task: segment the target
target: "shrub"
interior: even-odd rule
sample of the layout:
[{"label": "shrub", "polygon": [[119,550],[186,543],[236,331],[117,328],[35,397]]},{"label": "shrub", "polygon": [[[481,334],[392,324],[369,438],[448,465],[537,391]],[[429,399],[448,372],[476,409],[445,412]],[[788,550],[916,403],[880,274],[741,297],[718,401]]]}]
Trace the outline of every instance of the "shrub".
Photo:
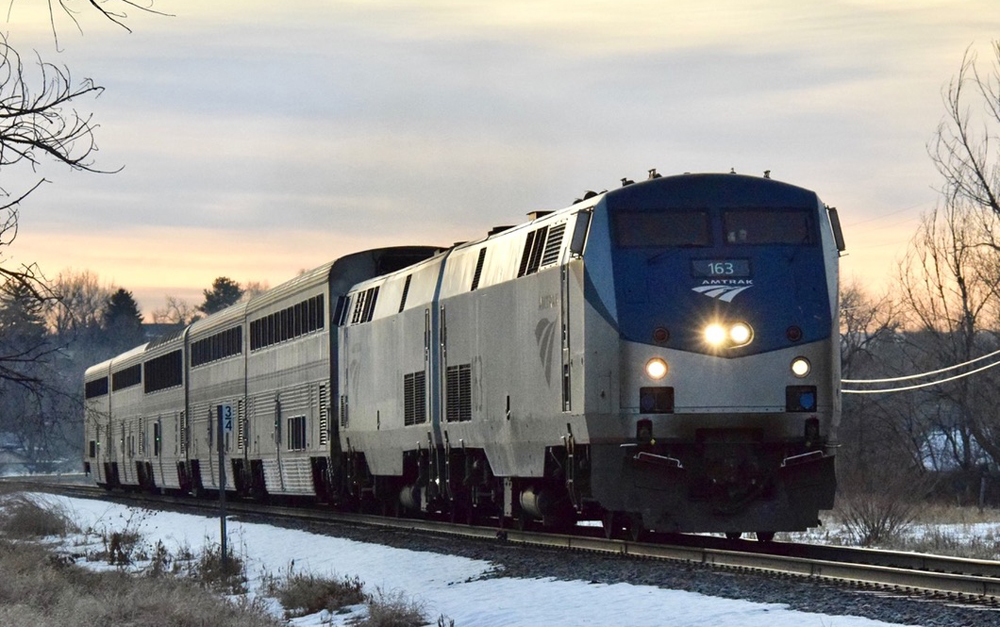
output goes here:
[{"label": "shrub", "polygon": [[62,536],[76,529],[66,512],[60,507],[53,504],[40,504],[32,498],[22,494],[13,494],[4,499],[2,510],[0,510],[0,532],[9,537],[23,539],[57,535]]},{"label": "shrub", "polygon": [[857,543],[866,546],[896,541],[909,528],[921,506],[921,500],[929,486],[930,479],[913,469],[887,462],[843,469],[838,478],[839,488],[837,507],[838,515],[847,530]]},{"label": "shrub", "polygon": [[94,557],[105,561],[110,565],[124,568],[148,557],[146,553],[147,548],[139,529],[149,514],[149,510],[131,510],[127,517],[122,516],[123,524],[120,529],[110,529],[107,525],[99,530],[90,530],[98,534],[102,541],[103,551]]},{"label": "shrub", "polygon": [[333,613],[347,606],[364,603],[366,599],[363,589],[363,583],[357,578],[322,577],[311,573],[296,573],[293,566],[290,566],[281,578],[270,577],[265,586],[265,592],[270,596],[276,597],[285,609],[286,618],[299,617],[325,610]]},{"label": "shrub", "polygon": [[[423,606],[419,603],[409,599],[401,592],[387,593],[378,588],[376,594],[368,600],[368,615],[355,623],[360,627],[418,627],[427,624]],[[446,620],[442,617],[439,622]]]},{"label": "shrub", "polygon": [[[230,594],[243,594],[247,592],[247,581],[245,559],[240,555],[235,554],[232,550],[227,550],[225,562],[222,558],[221,545],[211,543],[206,541],[205,547],[191,566],[188,571],[189,576],[208,588]],[[227,544],[230,548],[232,543],[227,540]]]}]

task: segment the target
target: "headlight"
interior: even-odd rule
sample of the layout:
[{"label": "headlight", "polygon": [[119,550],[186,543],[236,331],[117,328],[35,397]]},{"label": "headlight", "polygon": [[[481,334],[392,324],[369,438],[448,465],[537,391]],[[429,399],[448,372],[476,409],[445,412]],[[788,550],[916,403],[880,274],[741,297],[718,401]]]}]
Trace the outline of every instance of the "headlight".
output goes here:
[{"label": "headlight", "polygon": [[738,322],[732,325],[729,330],[729,337],[734,346],[741,346],[750,342],[753,334],[751,328],[746,323]]},{"label": "headlight", "polygon": [[725,328],[721,324],[714,323],[707,326],[704,333],[705,339],[708,344],[715,347],[721,346],[726,340],[727,333]]},{"label": "headlight", "polygon": [[796,357],[791,363],[791,371],[795,377],[802,378],[808,375],[811,370],[811,364],[805,357]]},{"label": "headlight", "polygon": [[712,323],[705,327],[704,332],[704,338],[707,344],[714,348],[732,348],[744,346],[750,343],[753,338],[753,331],[749,324],[742,322],[736,322],[732,323]]},{"label": "headlight", "polygon": [[645,367],[646,374],[651,378],[655,380],[659,380],[666,376],[668,369],[667,363],[662,358],[653,358],[648,361]]}]

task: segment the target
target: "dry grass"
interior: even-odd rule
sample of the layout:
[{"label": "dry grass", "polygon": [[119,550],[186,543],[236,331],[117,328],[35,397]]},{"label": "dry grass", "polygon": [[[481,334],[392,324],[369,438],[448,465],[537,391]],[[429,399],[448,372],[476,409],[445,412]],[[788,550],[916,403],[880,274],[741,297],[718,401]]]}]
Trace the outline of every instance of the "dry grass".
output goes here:
[{"label": "dry grass", "polygon": [[270,577],[265,586],[265,592],[270,596],[276,597],[286,610],[286,618],[305,616],[324,610],[334,613],[348,606],[362,604],[367,600],[363,590],[363,583],[357,578],[322,577],[309,573],[296,573],[291,566],[281,577]]},{"label": "dry grass", "polygon": [[960,525],[987,524],[992,523],[996,524],[1000,523],[1000,510],[988,508],[981,510],[976,507],[963,507],[952,505],[930,504],[924,504],[919,507],[914,519],[915,524],[922,525],[939,525],[943,524]]},{"label": "dry grass", "polygon": [[[153,627],[209,625],[240,627],[272,627],[284,624],[269,614],[262,602],[228,602],[199,582],[212,576],[203,572],[200,580],[162,576],[172,562],[161,544],[152,550],[152,557],[145,554],[145,544],[137,530],[140,517],[126,521],[125,529],[101,533],[103,548],[99,558],[120,567],[117,571],[96,572],[76,566],[72,558],[58,555],[41,543],[23,541],[77,531],[66,512],[52,505],[18,493],[6,493],[0,499],[0,585],[0,625],[14,627],[44,625],[147,625]],[[150,576],[130,574],[121,567],[151,558]],[[211,573],[211,556],[200,561]]]},{"label": "dry grass", "polygon": [[[44,624],[118,624],[147,625],[152,627],[200,625],[254,627],[284,624],[268,612],[265,602],[241,596],[233,603],[219,597],[218,591],[239,596],[248,590],[244,555],[230,553],[224,565],[219,545],[209,544],[198,556],[187,550],[173,557],[161,543],[150,547],[139,530],[148,513],[140,511],[122,518],[120,528],[97,531],[102,547],[90,557],[118,567],[112,571],[97,572],[77,566],[72,558],[56,554],[43,544],[23,541],[78,531],[65,511],[53,505],[18,493],[0,495],[0,614],[0,625],[15,627]],[[310,573],[294,573],[291,566],[281,579],[272,577],[264,590],[286,606],[288,617],[304,616],[325,610],[333,613],[346,607],[367,604],[367,613],[356,621],[357,625],[373,627],[409,627],[427,624],[423,606],[398,592],[366,595],[358,578],[319,577]],[[442,616],[438,621],[439,627],[453,627],[453,622]],[[140,573],[135,567],[148,562]]]},{"label": "dry grass", "polygon": [[[379,588],[375,595],[368,599],[368,615],[354,624],[360,627],[419,627],[428,623],[422,604],[407,598],[402,592],[387,593]],[[445,620],[443,616],[439,621],[439,625]]]},{"label": "dry grass", "polygon": [[151,627],[214,625],[222,627],[271,627],[282,624],[269,615],[262,607],[244,603],[242,607],[231,604],[193,582],[178,578],[135,577],[121,572],[93,572],[52,556],[46,549],[37,545],[0,541],[0,571],[5,575],[0,580],[0,624],[13,627],[46,624],[54,625],[63,624],[147,625]]},{"label": "dry grass", "polygon": [[67,513],[63,509],[52,504],[40,503],[27,495],[14,493],[6,495],[3,499],[0,511],[0,533],[6,537],[22,539],[39,538],[49,536],[64,536],[69,533],[77,530]]},{"label": "dry grass", "polygon": [[244,557],[238,553],[232,551],[232,542],[227,538],[227,552],[225,562],[222,558],[221,545],[206,542],[206,547],[196,558],[187,571],[189,577],[210,589],[228,594],[244,594],[248,591],[246,585],[248,580],[246,570],[246,563]]}]

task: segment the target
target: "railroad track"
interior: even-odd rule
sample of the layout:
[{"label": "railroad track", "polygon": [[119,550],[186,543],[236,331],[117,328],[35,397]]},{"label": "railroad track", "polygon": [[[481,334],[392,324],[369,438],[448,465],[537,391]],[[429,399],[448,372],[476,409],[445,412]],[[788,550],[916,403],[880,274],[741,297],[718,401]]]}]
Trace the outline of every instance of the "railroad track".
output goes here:
[{"label": "railroad track", "polygon": [[[670,560],[727,569],[808,578],[911,596],[920,596],[946,601],[1000,606],[1000,562],[924,554],[856,548],[776,542],[762,543],[707,536],[662,534],[643,542],[604,538],[599,528],[579,527],[580,533],[572,535],[451,523],[433,520],[382,517],[339,512],[321,508],[290,507],[238,501],[226,501],[227,515],[263,516],[299,522],[330,523],[377,526],[399,530],[441,534],[543,547],[619,555],[637,558]],[[218,501],[106,491],[95,486],[33,482],[24,484],[28,489],[44,490],[75,497],[109,499],[147,506],[177,507],[211,516],[219,513]]]}]

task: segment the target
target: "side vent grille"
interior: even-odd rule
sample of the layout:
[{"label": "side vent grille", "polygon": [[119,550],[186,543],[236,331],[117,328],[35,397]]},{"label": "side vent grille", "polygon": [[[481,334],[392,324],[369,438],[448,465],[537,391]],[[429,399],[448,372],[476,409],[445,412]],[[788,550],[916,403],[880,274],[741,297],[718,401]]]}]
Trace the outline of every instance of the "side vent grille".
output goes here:
[{"label": "side vent grille", "polygon": [[538,270],[545,245],[548,227],[542,227],[536,231],[536,236],[535,236],[527,269],[525,274],[532,274]]},{"label": "side vent grille", "polygon": [[404,375],[404,426],[419,424],[426,422],[426,379],[424,370]]},{"label": "side vent grille", "polygon": [[364,308],[364,304],[367,296],[367,292],[361,292],[355,295],[355,300],[354,309],[351,320],[351,324],[355,324],[359,323]]},{"label": "side vent grille", "polygon": [[527,274],[527,269],[536,233],[536,231],[531,231],[527,236],[521,259],[517,276],[521,277]]},{"label": "side vent grille", "polygon": [[379,293],[380,287],[375,287],[368,290],[369,294],[366,304],[364,313],[363,322],[370,322],[373,318],[375,307]]},{"label": "side vent grille", "polygon": [[246,424],[245,405],[243,399],[239,399],[237,403],[237,448],[242,451],[246,445]]},{"label": "side vent grille", "polygon": [[564,234],[566,227],[566,223],[564,222],[550,227],[540,266],[546,266],[557,262],[558,260]]},{"label": "side vent grille", "polygon": [[369,322],[373,319],[374,311],[380,288],[377,286],[356,294],[355,298],[356,300],[351,320],[351,324],[357,324]]},{"label": "side vent grille", "polygon": [[[179,428],[179,441],[180,449],[179,453],[182,455],[186,455],[188,442],[187,437],[187,427],[185,411],[181,410],[177,423]],[[123,432],[123,438],[124,436],[124,430]]]},{"label": "side vent grille", "polygon": [[479,252],[477,263],[471,286],[471,291],[474,291],[478,288],[480,281],[487,249],[484,247]]},{"label": "side vent grille", "polygon": [[448,422],[458,422],[471,420],[471,363],[447,367],[446,373],[446,418]]},{"label": "side vent grille", "polygon": [[323,447],[327,446],[329,439],[329,412],[327,396],[327,385],[320,385],[318,394],[319,410],[319,445]]},{"label": "side vent grille", "polygon": [[550,229],[547,225],[529,233],[525,243],[517,276],[521,277],[535,273],[540,267],[557,261],[565,227],[565,222],[554,226]]},{"label": "side vent grille", "polygon": [[402,294],[398,311],[400,313],[404,310],[408,293],[410,286],[412,275],[411,274],[406,277]]},{"label": "side vent grille", "polygon": [[348,398],[345,394],[340,397],[340,427],[347,427],[348,423]]}]

